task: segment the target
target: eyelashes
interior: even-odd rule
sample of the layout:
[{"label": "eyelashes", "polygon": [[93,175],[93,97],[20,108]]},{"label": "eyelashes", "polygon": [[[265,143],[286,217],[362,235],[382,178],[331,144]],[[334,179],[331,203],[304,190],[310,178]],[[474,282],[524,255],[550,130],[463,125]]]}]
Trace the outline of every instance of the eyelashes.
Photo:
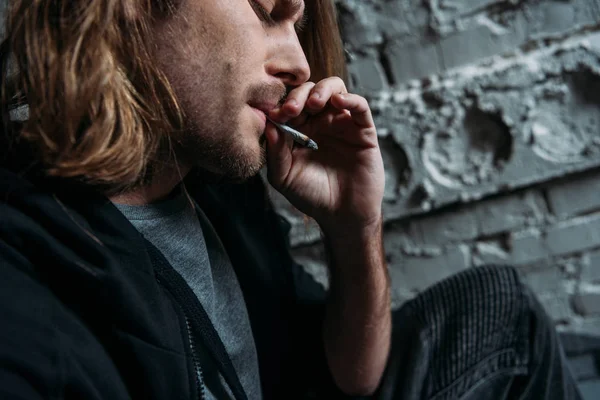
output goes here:
[{"label": "eyelashes", "polygon": [[[278,21],[275,20],[269,11],[256,0],[250,0],[250,4],[253,9],[263,24],[268,27],[272,27],[277,25]],[[306,13],[304,13],[299,21],[295,25],[296,33],[300,33],[306,25],[308,19]]]},{"label": "eyelashes", "polygon": [[267,10],[258,1],[254,0],[250,0],[251,5],[254,10],[259,18],[265,25],[270,26],[275,26],[276,22]]},{"label": "eyelashes", "polygon": [[305,13],[304,13],[299,21],[295,24],[295,28],[297,33],[301,33],[305,28],[308,22],[308,15]]}]

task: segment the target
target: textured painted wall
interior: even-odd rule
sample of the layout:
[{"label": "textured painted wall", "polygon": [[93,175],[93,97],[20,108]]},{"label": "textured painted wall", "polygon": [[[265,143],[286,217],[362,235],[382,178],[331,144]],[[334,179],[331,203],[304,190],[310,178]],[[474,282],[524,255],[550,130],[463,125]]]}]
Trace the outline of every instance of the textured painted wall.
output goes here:
[{"label": "textured painted wall", "polygon": [[[354,90],[369,99],[377,121],[387,176],[384,204],[386,249],[393,286],[394,307],[450,274],[487,263],[510,263],[517,266],[562,330],[600,333],[600,32],[600,1],[588,0],[554,1],[530,0],[339,0],[338,5]],[[275,194],[280,210],[293,225],[292,243],[295,257],[326,286],[327,279],[318,229]]]}]

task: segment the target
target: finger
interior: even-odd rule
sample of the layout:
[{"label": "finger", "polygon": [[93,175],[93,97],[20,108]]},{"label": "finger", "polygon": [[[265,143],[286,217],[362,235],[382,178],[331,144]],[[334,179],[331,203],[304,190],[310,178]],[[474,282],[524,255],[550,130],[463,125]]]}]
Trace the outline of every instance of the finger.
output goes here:
[{"label": "finger", "polygon": [[303,112],[298,116],[289,120],[286,124],[292,127],[297,127],[302,126],[308,121],[309,115],[305,112]]},{"label": "finger", "polygon": [[318,82],[312,90],[309,98],[305,105],[309,110],[318,111],[324,108],[334,94],[341,93],[348,93],[344,81],[338,77],[329,77]]},{"label": "finger", "polygon": [[293,143],[288,136],[278,131],[276,127],[271,123],[268,124],[265,130],[265,134],[267,141],[267,177],[270,183],[276,188],[281,187],[287,176],[288,175],[292,165],[292,153]]},{"label": "finger", "polygon": [[374,127],[374,123],[371,111],[367,101],[364,97],[354,94],[346,93],[344,94],[335,94],[331,100],[331,104],[336,108],[340,110],[348,110],[355,124],[361,127]]},{"label": "finger", "polygon": [[301,113],[310,94],[312,89],[316,84],[312,82],[307,82],[299,86],[291,91],[286,98],[286,100],[282,105],[277,112],[278,115],[273,115],[272,118],[277,118],[277,121],[285,122],[290,119],[298,117]]}]

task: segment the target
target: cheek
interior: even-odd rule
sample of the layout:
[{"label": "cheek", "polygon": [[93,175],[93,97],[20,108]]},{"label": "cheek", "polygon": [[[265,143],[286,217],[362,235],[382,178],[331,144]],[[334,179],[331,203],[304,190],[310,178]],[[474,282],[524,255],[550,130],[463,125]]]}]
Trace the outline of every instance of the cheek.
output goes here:
[{"label": "cheek", "polygon": [[[248,24],[244,27],[235,27],[228,33],[230,38],[225,45],[216,50],[227,50],[226,57],[230,64],[229,67],[234,68],[243,68],[245,73],[249,74],[248,78],[255,76],[260,72],[260,67],[266,62],[268,39],[262,27],[257,27]],[[222,38],[218,42],[220,43],[224,42]]]}]

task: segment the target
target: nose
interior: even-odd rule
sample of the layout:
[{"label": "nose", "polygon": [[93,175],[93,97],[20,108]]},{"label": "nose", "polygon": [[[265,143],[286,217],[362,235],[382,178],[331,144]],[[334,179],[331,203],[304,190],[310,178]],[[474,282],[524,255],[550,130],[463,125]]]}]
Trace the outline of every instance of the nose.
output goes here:
[{"label": "nose", "polygon": [[266,66],[266,70],[269,75],[274,76],[282,81],[286,86],[298,86],[308,81],[311,73],[309,64],[305,54],[301,46],[295,31],[291,28],[291,32],[286,32],[286,34],[278,35],[274,40],[270,58]]}]

